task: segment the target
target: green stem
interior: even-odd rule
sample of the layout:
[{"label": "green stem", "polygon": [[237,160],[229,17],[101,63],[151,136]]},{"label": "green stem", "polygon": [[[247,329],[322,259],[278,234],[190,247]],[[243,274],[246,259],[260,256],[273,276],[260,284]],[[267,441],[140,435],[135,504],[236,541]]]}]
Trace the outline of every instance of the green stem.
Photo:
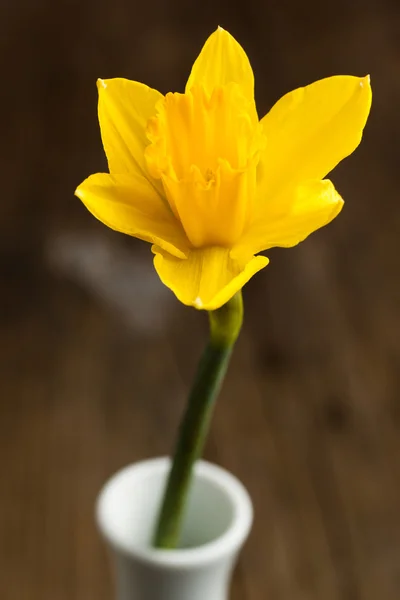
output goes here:
[{"label": "green stem", "polygon": [[201,455],[208,431],[214,405],[225,375],[234,344],[240,332],[243,316],[242,292],[238,292],[231,300],[218,310],[209,313],[210,325],[210,338],[201,359],[183,418],[179,430],[171,468],[168,479],[154,538],[154,546],[160,548],[176,548],[179,542],[181,530],[194,464]]}]

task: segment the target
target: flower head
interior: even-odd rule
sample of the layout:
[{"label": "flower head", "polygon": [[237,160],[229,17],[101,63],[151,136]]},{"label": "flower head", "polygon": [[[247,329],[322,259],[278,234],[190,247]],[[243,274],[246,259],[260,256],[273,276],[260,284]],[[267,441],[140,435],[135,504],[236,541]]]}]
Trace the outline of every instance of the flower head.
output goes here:
[{"label": "flower head", "polygon": [[184,93],[169,93],[165,96],[141,83],[122,79],[99,80],[99,122],[110,173],[92,175],[77,188],[76,193],[93,215],[109,227],[152,243],[155,267],[161,279],[183,303],[211,311],[224,304],[258,271],[268,264],[268,259],[257,254],[274,246],[291,247],[305,239],[310,233],[330,222],[341,210],[343,202],[332,183],[324,178],[341,160],[353,152],[360,142],[371,104],[370,77],[336,76],[321,80],[287,94],[259,121],[255,105],[253,72],[245,52],[228,32],[219,27],[208,39],[194,64]]}]

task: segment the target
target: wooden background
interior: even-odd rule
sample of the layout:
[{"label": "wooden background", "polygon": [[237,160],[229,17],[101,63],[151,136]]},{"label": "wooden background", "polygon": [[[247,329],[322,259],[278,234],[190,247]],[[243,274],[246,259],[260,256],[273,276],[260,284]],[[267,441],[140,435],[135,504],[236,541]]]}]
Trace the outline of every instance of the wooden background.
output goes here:
[{"label": "wooden background", "polygon": [[362,146],[331,177],[347,202],[339,219],[295,249],[270,251],[271,264],[245,288],[246,323],[216,412],[206,456],[236,473],[247,486],[256,504],[255,525],[236,572],[231,600],[397,600],[400,596],[400,200],[399,196],[400,98],[400,5],[397,0],[339,0],[334,3],[288,0],[209,1],[65,0],[3,0],[0,6],[1,139],[0,266],[0,596],[2,600],[112,600],[112,590],[106,554],[93,522],[93,506],[98,490],[109,475],[123,465],[142,458],[168,453],[191,379],[206,336],[206,316],[180,305],[153,273],[149,247],[107,230],[89,216],[72,192],[84,177],[105,167],[96,118],[96,77],[124,76],[142,81],[163,91],[182,89],[191,65],[205,38],[220,24],[232,32],[246,48],[256,73],[258,107],[261,115],[286,91],[330,74],[371,74],[374,92],[373,109]]}]

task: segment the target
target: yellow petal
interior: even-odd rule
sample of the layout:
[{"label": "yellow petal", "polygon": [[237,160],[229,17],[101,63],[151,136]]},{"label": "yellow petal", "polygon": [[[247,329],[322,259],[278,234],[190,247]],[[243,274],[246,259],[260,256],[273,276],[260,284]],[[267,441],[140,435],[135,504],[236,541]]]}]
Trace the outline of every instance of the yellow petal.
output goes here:
[{"label": "yellow petal", "polygon": [[98,80],[98,90],[99,94],[98,113],[103,144],[107,156],[110,173],[115,174],[125,174],[135,172],[147,173],[147,168],[144,156],[144,150],[149,142],[146,136],[146,129],[149,119],[155,115],[156,111],[155,107],[157,102],[164,97],[157,91],[141,83],[120,78],[105,80]]},{"label": "yellow petal", "polygon": [[266,149],[261,157],[259,171],[259,183],[266,197],[273,197],[278,190],[287,185],[310,179],[322,179],[344,158],[353,152],[360,142],[371,104],[371,90],[369,77],[361,78],[349,76],[334,76],[316,82],[306,87],[298,89],[284,96],[261,121],[267,141]]},{"label": "yellow petal", "polygon": [[75,193],[95,217],[110,228],[118,231],[158,245],[168,252],[181,258],[185,257],[188,245],[188,241],[180,223],[174,216],[168,205],[155,190],[145,177],[135,173],[128,175],[95,174],[86,179],[77,189]]},{"label": "yellow petal", "polygon": [[193,86],[199,85],[205,88],[207,93],[211,95],[213,89],[218,86],[223,86],[229,83],[234,82],[240,85],[243,94],[251,101],[254,97],[254,78],[251,66],[247,56],[245,52],[238,42],[225,30],[219,27],[206,41],[198,57],[193,65],[186,87],[188,93]]},{"label": "yellow petal", "polygon": [[187,254],[187,259],[183,260],[174,257],[157,247],[153,247],[155,268],[162,282],[174,292],[177,297],[183,304],[206,310],[215,310],[224,304],[257,272],[268,264],[268,259],[262,256],[252,257],[247,263],[232,260],[229,255],[229,249],[218,247],[211,247],[192,250]]},{"label": "yellow petal", "polygon": [[343,201],[335,189],[331,181],[327,180],[305,182],[276,200],[258,204],[252,224],[232,251],[231,255],[236,258],[250,256],[259,252],[275,246],[286,247],[291,247],[302,241],[311,233],[327,224],[337,216],[343,205]]}]

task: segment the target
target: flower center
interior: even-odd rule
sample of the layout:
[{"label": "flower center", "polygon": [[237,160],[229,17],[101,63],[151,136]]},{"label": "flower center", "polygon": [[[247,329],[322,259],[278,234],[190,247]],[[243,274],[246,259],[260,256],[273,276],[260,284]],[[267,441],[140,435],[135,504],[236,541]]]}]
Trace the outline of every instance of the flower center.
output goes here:
[{"label": "flower center", "polygon": [[205,179],[207,183],[211,182],[215,183],[216,179],[216,177],[214,171],[209,168],[206,171],[205,175]]},{"label": "flower center", "polygon": [[192,245],[196,247],[215,245],[230,247],[239,239],[251,217],[256,181],[256,172],[259,150],[263,140],[254,105],[244,98],[238,85],[230,84],[223,87],[215,88],[209,97],[201,86],[195,86],[186,94],[170,93],[158,104],[156,116],[149,120],[147,132],[150,143],[146,150],[146,158],[149,171],[152,176],[161,180],[169,203],[175,215],[181,222]]}]

